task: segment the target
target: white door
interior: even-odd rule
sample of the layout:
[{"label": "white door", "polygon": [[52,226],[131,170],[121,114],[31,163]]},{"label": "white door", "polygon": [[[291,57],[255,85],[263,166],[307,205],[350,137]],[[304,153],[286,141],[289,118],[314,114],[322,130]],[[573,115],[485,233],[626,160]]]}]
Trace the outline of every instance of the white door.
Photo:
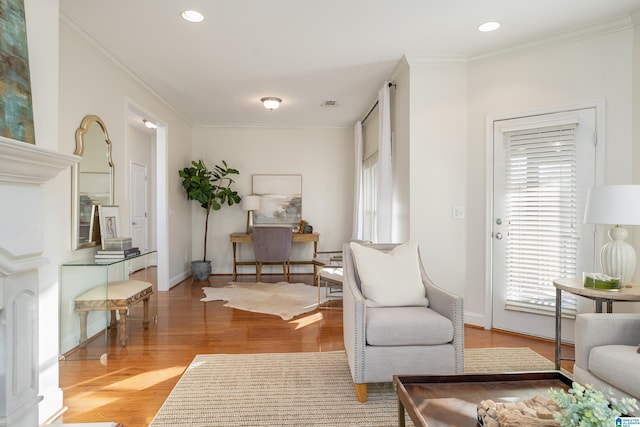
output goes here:
[{"label": "white door", "polygon": [[[597,140],[595,107],[578,110],[493,121],[493,158],[492,275],[492,327],[532,335],[554,338],[555,291],[552,280],[558,277],[575,277],[585,271],[593,271],[594,226],[583,224],[584,207],[588,187],[595,185],[596,145]],[[575,312],[577,301],[575,296],[563,295],[563,313]]]},{"label": "white door", "polygon": [[132,245],[139,248],[143,252],[148,249],[148,236],[147,225],[148,221],[147,214],[147,199],[148,195],[147,188],[147,166],[139,163],[131,162],[130,186],[131,186],[130,192],[131,198],[130,202],[131,210],[131,226],[130,226],[132,241]]}]

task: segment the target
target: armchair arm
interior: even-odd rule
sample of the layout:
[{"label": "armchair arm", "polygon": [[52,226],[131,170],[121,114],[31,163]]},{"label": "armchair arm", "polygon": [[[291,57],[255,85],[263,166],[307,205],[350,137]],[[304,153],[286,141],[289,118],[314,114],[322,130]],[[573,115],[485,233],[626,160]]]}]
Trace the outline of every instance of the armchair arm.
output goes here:
[{"label": "armchair arm", "polygon": [[425,285],[427,297],[429,301],[429,307],[440,314],[451,320],[454,329],[453,344],[455,349],[456,357],[455,364],[456,372],[461,373],[464,369],[464,325],[463,298],[448,291],[434,284],[423,274],[423,281]]},{"label": "armchair arm", "polygon": [[588,360],[591,349],[598,346],[609,345],[628,345],[637,346],[640,342],[640,314],[636,313],[586,313],[577,315],[575,323],[575,364],[584,369],[588,369]]},{"label": "armchair arm", "polygon": [[364,367],[362,363],[364,359],[364,353],[366,342],[366,305],[365,300],[358,287],[351,250],[348,244],[345,244],[343,248],[343,331],[345,350],[348,358],[352,376],[355,383],[364,383]]}]

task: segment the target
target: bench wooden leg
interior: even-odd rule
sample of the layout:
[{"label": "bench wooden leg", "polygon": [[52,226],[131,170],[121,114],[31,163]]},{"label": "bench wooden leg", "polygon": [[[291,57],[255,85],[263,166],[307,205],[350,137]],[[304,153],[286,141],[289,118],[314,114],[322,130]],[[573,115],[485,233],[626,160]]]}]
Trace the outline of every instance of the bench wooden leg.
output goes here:
[{"label": "bench wooden leg", "polygon": [[109,327],[114,330],[116,330],[115,329],[117,325],[116,310],[110,310],[110,322]]},{"label": "bench wooden leg", "polygon": [[79,344],[82,345],[87,341],[87,320],[88,312],[86,311],[78,311],[80,326],[80,333]]},{"label": "bench wooden leg", "polygon": [[127,345],[127,338],[128,340],[126,324],[127,309],[126,308],[124,309],[119,309],[120,319],[119,323],[120,325],[120,338],[121,346],[124,347]]},{"label": "bench wooden leg", "polygon": [[143,325],[144,329],[148,329],[149,323],[149,301],[150,299],[151,298],[147,297],[143,299]]}]

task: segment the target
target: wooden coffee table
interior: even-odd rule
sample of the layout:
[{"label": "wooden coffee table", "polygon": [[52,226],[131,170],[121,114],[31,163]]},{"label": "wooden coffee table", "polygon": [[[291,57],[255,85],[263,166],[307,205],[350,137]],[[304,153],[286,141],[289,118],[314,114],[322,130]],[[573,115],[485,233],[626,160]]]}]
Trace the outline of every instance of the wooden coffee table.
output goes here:
[{"label": "wooden coffee table", "polygon": [[405,427],[405,409],[415,426],[441,427],[450,426],[468,427],[478,426],[477,415],[477,404],[483,400],[490,399],[497,402],[528,400],[538,394],[549,399],[548,391],[551,387],[569,390],[573,380],[559,371],[538,371],[532,372],[486,374],[433,375],[423,376],[394,376],[392,380],[398,396],[398,426]]}]

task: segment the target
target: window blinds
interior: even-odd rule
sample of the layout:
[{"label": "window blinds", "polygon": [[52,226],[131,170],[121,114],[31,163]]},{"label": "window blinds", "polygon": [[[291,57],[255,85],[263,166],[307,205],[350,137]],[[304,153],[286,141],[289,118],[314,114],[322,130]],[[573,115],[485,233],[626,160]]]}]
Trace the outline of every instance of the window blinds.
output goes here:
[{"label": "window blinds", "polygon": [[[506,217],[508,229],[505,260],[507,277],[506,290],[506,308],[528,311],[552,311],[555,306],[555,289],[551,280],[561,277],[575,277],[577,272],[578,235],[576,166],[577,162],[575,124],[505,132],[506,163]],[[575,314],[577,303],[575,295],[563,293],[563,312]]]}]

